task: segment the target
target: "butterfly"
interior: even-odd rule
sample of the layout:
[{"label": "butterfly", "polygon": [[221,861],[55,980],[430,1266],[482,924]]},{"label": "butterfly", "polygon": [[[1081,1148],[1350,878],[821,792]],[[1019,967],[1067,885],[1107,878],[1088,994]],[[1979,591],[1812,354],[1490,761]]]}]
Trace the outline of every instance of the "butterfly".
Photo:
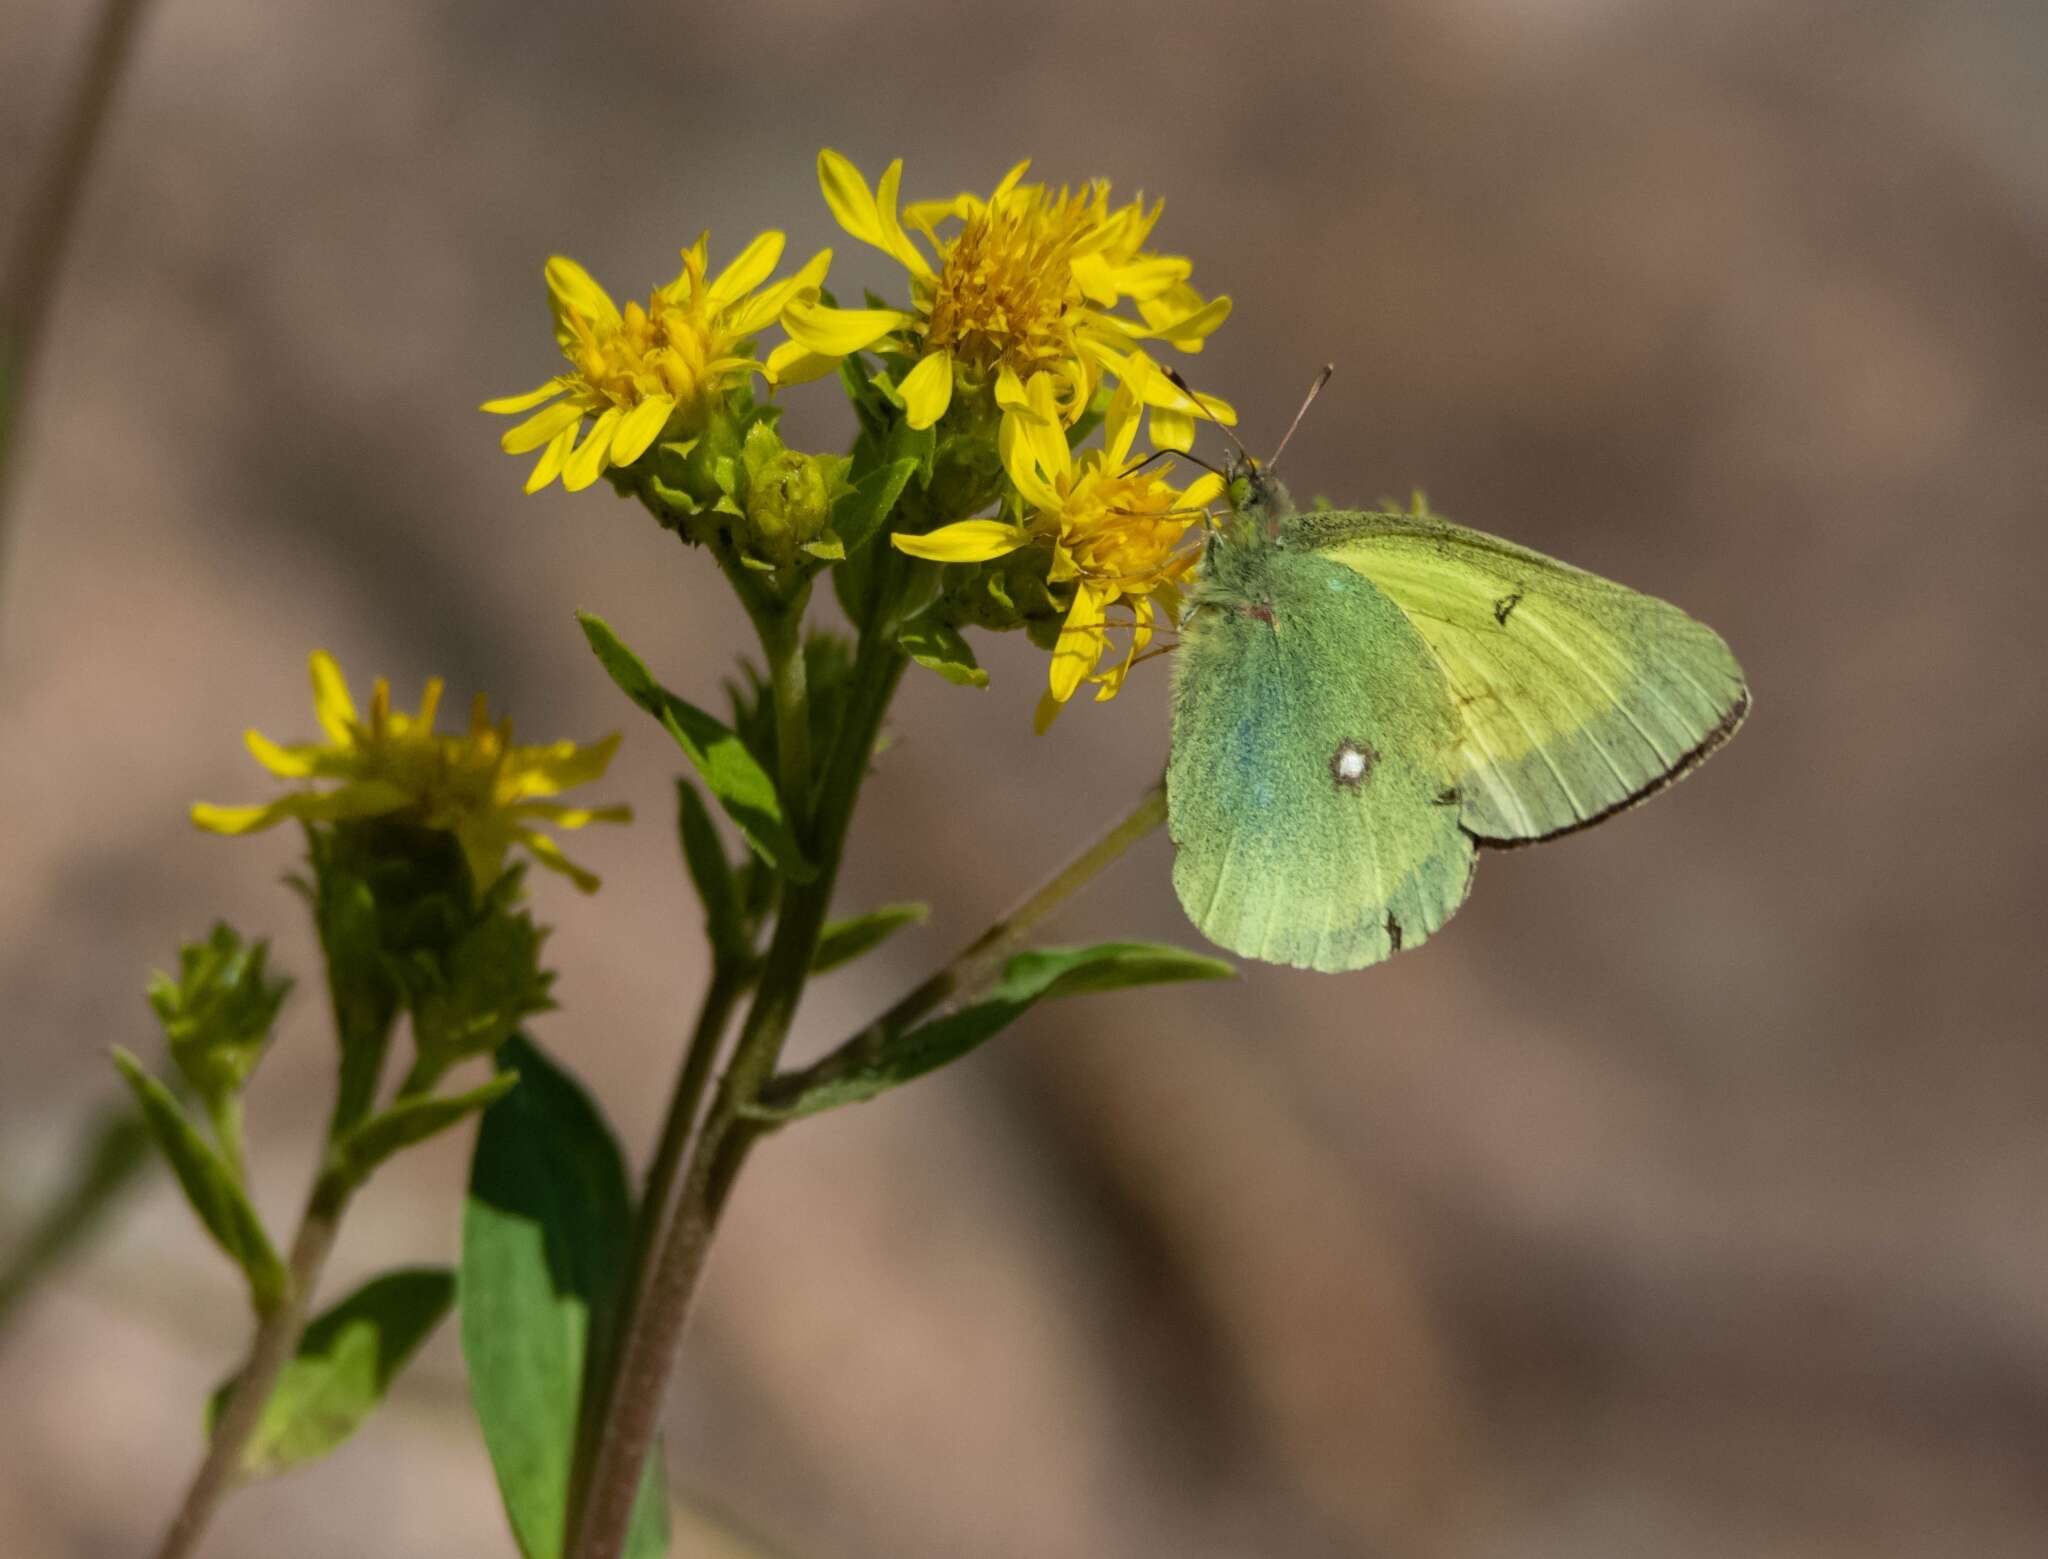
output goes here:
[{"label": "butterfly", "polygon": [[1247,957],[1327,971],[1361,969],[1421,943],[1447,923],[1466,897],[1481,849],[1533,844],[1594,825],[1681,779],[1733,735],[1750,705],[1743,671],[1719,635],[1670,604],[1425,511],[1299,510],[1259,463],[1241,455],[1226,474],[1229,512],[1209,538],[1175,653],[1167,808],[1177,894],[1190,919],[1212,942]]}]

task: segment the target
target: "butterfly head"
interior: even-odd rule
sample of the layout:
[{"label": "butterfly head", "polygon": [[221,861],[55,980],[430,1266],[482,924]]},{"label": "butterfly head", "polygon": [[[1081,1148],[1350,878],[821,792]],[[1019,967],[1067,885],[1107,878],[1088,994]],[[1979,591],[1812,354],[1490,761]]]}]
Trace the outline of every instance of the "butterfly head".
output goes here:
[{"label": "butterfly head", "polygon": [[1280,521],[1292,508],[1285,488],[1255,458],[1242,454],[1231,462],[1226,473],[1225,500],[1232,516],[1228,527],[1240,542],[1255,544],[1271,542],[1278,538]]}]

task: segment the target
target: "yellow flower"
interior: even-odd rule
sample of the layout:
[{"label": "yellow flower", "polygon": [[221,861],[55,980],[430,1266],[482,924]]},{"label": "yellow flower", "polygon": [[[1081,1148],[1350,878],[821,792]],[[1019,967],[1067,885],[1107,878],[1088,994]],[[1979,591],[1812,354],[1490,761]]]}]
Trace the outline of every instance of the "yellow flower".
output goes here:
[{"label": "yellow flower", "polygon": [[[1092,181],[1077,192],[1021,182],[1029,163],[1016,164],[986,200],[971,193],[897,209],[902,160],[891,162],[874,191],[850,161],[828,148],[819,154],[819,177],[827,204],[844,230],[895,258],[909,274],[913,309],[839,309],[800,299],[783,316],[790,340],[768,358],[769,378],[780,384],[817,376],[850,352],[876,348],[915,360],[898,387],[912,428],[934,425],[958,395],[991,389],[1008,425],[1044,403],[1029,393],[1041,380],[1050,387],[1057,420],[1069,426],[1080,419],[1106,376],[1131,387],[1151,413],[1153,441],[1161,447],[1189,448],[1196,414],[1234,423],[1234,410],[1210,396],[1196,401],[1177,387],[1136,343],[1157,339],[1194,353],[1230,313],[1228,297],[1205,300],[1187,283],[1191,262],[1142,249],[1164,206],[1136,201],[1111,209],[1107,181]],[[931,258],[908,236],[905,223],[929,241]],[[1128,299],[1138,317],[1115,312]]]},{"label": "yellow flower", "polygon": [[[894,546],[915,556],[946,562],[981,562],[1036,544],[1050,550],[1049,581],[1073,583],[1073,595],[1053,656],[1036,723],[1041,732],[1084,680],[1098,683],[1097,702],[1114,698],[1161,614],[1169,625],[1179,620],[1181,582],[1196,563],[1197,551],[1182,544],[1204,506],[1220,496],[1223,479],[1210,472],[1183,489],[1171,485],[1162,466],[1136,472],[1130,459],[1142,410],[1135,390],[1121,385],[1108,411],[1102,447],[1088,449],[1076,461],[1050,403],[1054,387],[1043,377],[1032,384],[1030,414],[1004,424],[1001,457],[1022,501],[1022,520],[981,519],[961,521],[922,535],[893,535]],[[1129,627],[1129,644],[1121,660],[1099,671],[1114,627]],[[1131,613],[1127,624],[1111,618],[1120,606]]]},{"label": "yellow flower", "polygon": [[484,694],[476,695],[467,734],[437,735],[433,724],[443,685],[438,677],[427,682],[417,715],[391,710],[388,682],[381,678],[374,684],[369,719],[361,720],[334,658],[318,650],[309,659],[316,715],[328,741],[280,746],[252,729],[244,737],[250,752],[272,773],[286,779],[340,781],[336,790],[300,789],[262,806],[194,805],[190,816],[201,829],[228,835],[251,833],[295,817],[309,822],[390,817],[455,834],[479,891],[501,875],[509,848],[522,845],[540,864],[569,876],[584,892],[595,891],[600,879],[566,859],[554,840],[533,826],[542,821],[564,828],[630,820],[629,807],[575,808],[540,799],[601,777],[619,745],[616,733],[586,748],[565,740],[543,746],[513,746],[509,719],[492,724]]},{"label": "yellow flower", "polygon": [[[795,301],[815,298],[829,266],[831,250],[823,250],[793,276],[763,287],[783,253],[784,234],[764,232],[718,275],[706,282],[708,233],[682,252],[683,269],[673,282],[654,291],[645,307],[630,300],[623,311],[581,265],[558,255],[545,268],[557,341],[571,369],[530,392],[485,402],[483,411],[510,415],[549,405],[503,435],[501,446],[511,455],[543,450],[525,486],[532,494],[559,477],[568,491],[589,487],[608,466],[629,466],[671,427],[690,428],[730,389],[763,366],[752,358],[750,336],[774,321]],[[579,444],[576,436],[586,416],[595,419]]]}]

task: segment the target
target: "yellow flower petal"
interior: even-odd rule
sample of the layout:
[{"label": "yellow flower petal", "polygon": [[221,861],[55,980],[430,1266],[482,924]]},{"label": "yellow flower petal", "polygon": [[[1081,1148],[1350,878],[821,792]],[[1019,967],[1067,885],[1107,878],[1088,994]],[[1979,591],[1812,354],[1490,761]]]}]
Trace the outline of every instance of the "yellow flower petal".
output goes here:
[{"label": "yellow flower petal", "polygon": [[569,860],[551,838],[537,831],[527,830],[519,833],[519,839],[541,865],[569,877],[577,888],[586,893],[594,893],[601,885],[601,879],[595,874]]},{"label": "yellow flower petal", "polygon": [[913,556],[944,562],[979,562],[1005,555],[1026,544],[1030,538],[1029,531],[1004,521],[982,519],[956,522],[922,535],[893,534],[890,539],[898,549]]},{"label": "yellow flower petal", "polygon": [[1056,511],[1062,507],[1061,498],[1041,474],[1034,452],[1029,430],[1035,418],[1030,412],[1006,411],[1001,420],[998,435],[999,456],[1011,480],[1027,503],[1038,509]]},{"label": "yellow flower petal", "polygon": [[728,314],[727,327],[737,336],[749,336],[776,320],[793,301],[813,302],[829,270],[833,252],[828,247],[812,257],[800,271],[738,305]]},{"label": "yellow flower petal", "polygon": [[559,401],[501,435],[501,447],[505,453],[515,455],[527,453],[552,441],[563,428],[572,427],[581,421],[584,412],[579,406],[570,401]]},{"label": "yellow flower petal", "polygon": [[1177,506],[1189,509],[1200,509],[1220,501],[1225,489],[1224,478],[1217,472],[1205,472],[1182,492]]},{"label": "yellow flower petal", "polygon": [[531,471],[524,485],[524,491],[528,494],[535,493],[550,484],[559,474],[573,445],[576,434],[576,426],[572,424],[563,428],[550,443]]},{"label": "yellow flower petal", "polygon": [[929,353],[920,360],[897,388],[904,401],[907,424],[914,429],[929,428],[943,416],[950,403],[953,391],[953,364],[950,354],[941,351]]},{"label": "yellow flower petal", "polygon": [[902,159],[896,159],[886,169],[876,192],[876,212],[882,247],[918,279],[927,282],[936,281],[936,276],[929,264],[904,233],[898,221],[897,206],[902,167]]},{"label": "yellow flower petal", "polygon": [[1177,349],[1189,353],[1200,352],[1207,337],[1225,322],[1231,313],[1232,303],[1228,296],[1220,296],[1192,312],[1179,314],[1141,302],[1140,311],[1152,327],[1151,334],[1166,341]]},{"label": "yellow flower petal", "polygon": [[621,743],[620,733],[614,731],[599,741],[582,747],[565,740],[542,747],[520,749],[507,768],[508,792],[514,799],[551,794],[597,780],[606,772]]},{"label": "yellow flower petal", "polygon": [[1042,692],[1034,713],[1033,726],[1035,734],[1042,735],[1048,731],[1065,706],[1049,689]]},{"label": "yellow flower petal", "polygon": [[834,372],[840,360],[838,356],[811,352],[799,343],[792,341],[778,346],[767,359],[765,370],[770,384],[778,386],[808,382]]},{"label": "yellow flower petal", "polygon": [[859,170],[841,154],[828,148],[820,151],[817,165],[821,191],[834,217],[845,231],[865,242],[880,246],[881,236],[874,197]]},{"label": "yellow flower petal", "polygon": [[288,747],[274,742],[252,728],[244,732],[244,744],[258,762],[273,774],[285,778],[304,778],[315,774],[320,747],[310,744],[299,744]]},{"label": "yellow flower petal", "polygon": [[632,820],[631,806],[621,804],[596,807],[573,807],[555,803],[525,802],[508,809],[513,815],[541,817],[562,828],[579,829],[593,822],[625,823]]},{"label": "yellow flower petal", "polygon": [[534,390],[521,394],[493,399],[481,404],[479,409],[487,413],[514,414],[527,410],[563,392],[565,387],[559,379],[551,379]]},{"label": "yellow flower petal", "polygon": [[196,802],[190,809],[190,819],[199,829],[228,836],[238,836],[266,829],[294,815],[293,804],[302,798],[293,796],[265,805],[223,806]]},{"label": "yellow flower petal", "polygon": [[674,411],[676,403],[674,396],[655,396],[645,400],[630,413],[622,417],[613,436],[609,463],[619,466],[630,465],[639,458],[660,434]]},{"label": "yellow flower petal", "polygon": [[576,338],[568,322],[573,315],[609,330],[617,330],[621,323],[618,309],[605,289],[576,261],[560,255],[549,258],[544,272],[556,321],[557,342],[566,349]]},{"label": "yellow flower petal", "polygon": [[316,718],[332,743],[345,745],[353,741],[352,730],[358,719],[357,712],[343,676],[333,656],[324,650],[313,652],[309,659],[309,670],[314,698]]},{"label": "yellow flower petal", "polygon": [[707,294],[713,303],[720,306],[728,305],[750,293],[768,278],[779,261],[786,242],[784,233],[770,230],[760,234],[709,283]]},{"label": "yellow flower petal", "polygon": [[1105,641],[1102,626],[1105,600],[1087,580],[1076,585],[1073,602],[1052,655],[1049,676],[1051,697],[1062,702],[1070,698],[1084,677],[1093,670],[1100,658]]},{"label": "yellow flower petal", "polygon": [[599,478],[605,467],[611,439],[622,415],[615,406],[604,412],[592,426],[580,445],[569,455],[563,466],[562,479],[565,490],[579,491],[589,487]]},{"label": "yellow flower petal", "polygon": [[782,323],[792,340],[808,351],[836,358],[867,348],[887,334],[915,322],[912,316],[891,309],[841,309],[802,301],[792,303],[783,313]]},{"label": "yellow flower petal", "polygon": [[1109,470],[1120,470],[1126,465],[1141,422],[1141,408],[1136,393],[1127,385],[1119,385],[1106,414],[1104,426],[1104,463]]},{"label": "yellow flower petal", "polygon": [[999,370],[996,382],[995,397],[997,406],[1002,410],[1030,414],[1031,406],[1024,384],[1013,368],[1006,363]]},{"label": "yellow flower petal", "polygon": [[1184,452],[1192,449],[1195,437],[1195,423],[1191,413],[1154,406],[1149,411],[1150,441],[1156,449]]},{"label": "yellow flower petal", "polygon": [[1027,386],[1027,394],[1032,415],[1021,424],[1035,459],[1049,481],[1056,487],[1062,480],[1071,478],[1073,470],[1072,457],[1065,430],[1059,415],[1055,386],[1050,375],[1040,374],[1034,376]]}]

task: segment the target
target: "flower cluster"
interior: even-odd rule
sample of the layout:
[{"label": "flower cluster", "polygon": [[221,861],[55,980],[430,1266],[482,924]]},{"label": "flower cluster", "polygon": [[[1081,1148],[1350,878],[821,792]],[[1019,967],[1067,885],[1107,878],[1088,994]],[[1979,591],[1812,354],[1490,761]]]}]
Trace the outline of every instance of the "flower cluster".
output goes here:
[{"label": "flower cluster", "polygon": [[[570,368],[529,394],[486,403],[486,411],[533,414],[502,438],[508,453],[541,452],[526,487],[586,488],[607,472],[687,541],[712,546],[752,612],[803,599],[809,578],[828,567],[865,568],[857,552],[885,534],[900,554],[957,566],[936,598],[904,613],[905,651],[957,680],[985,681],[957,629],[1029,627],[1053,652],[1039,728],[1086,682],[1110,699],[1160,627],[1178,622],[1182,585],[1199,561],[1189,534],[1219,490],[1212,476],[1178,487],[1158,459],[1132,460],[1142,428],[1161,455],[1190,447],[1197,418],[1234,423],[1228,403],[1193,390],[1152,356],[1155,350],[1197,353],[1230,314],[1230,299],[1196,291],[1189,259],[1149,248],[1163,204],[1113,200],[1105,180],[1066,188],[1028,181],[1021,161],[987,194],[904,202],[900,159],[872,186],[852,161],[827,148],[817,161],[823,199],[842,229],[900,265],[908,282],[905,306],[842,307],[825,289],[830,250],[778,281],[783,235],[764,233],[710,281],[705,237],[685,252],[681,276],[623,311],[579,265],[558,256],[546,269],[556,337]],[[755,376],[778,391],[837,371],[862,420],[862,437],[845,459],[785,449],[775,426],[776,407],[754,402]],[[753,337],[773,324],[788,338],[757,358]]]},{"label": "flower cluster", "polygon": [[763,367],[750,356],[751,338],[799,300],[817,297],[832,254],[823,250],[792,277],[764,286],[782,256],[785,235],[768,231],[708,282],[708,233],[682,252],[683,270],[670,284],[656,289],[645,307],[629,300],[623,311],[582,266],[563,256],[552,257],[545,270],[557,341],[570,368],[530,392],[483,403],[486,412],[513,414],[543,408],[502,436],[506,453],[542,452],[525,485],[532,494],[559,478],[570,491],[589,487],[611,466],[631,466],[663,435],[697,427],[722,396]]},{"label": "flower cluster", "polygon": [[[1037,546],[1049,554],[1048,580],[1072,585],[1072,596],[1052,656],[1049,687],[1036,719],[1041,731],[1085,680],[1099,684],[1098,702],[1115,696],[1139,653],[1149,644],[1157,618],[1178,621],[1181,585],[1198,558],[1183,542],[1207,505],[1221,493],[1221,478],[1208,472],[1183,489],[1170,484],[1161,461],[1142,471],[1131,458],[1140,416],[1137,394],[1127,385],[1119,389],[1106,416],[1104,444],[1075,457],[1048,403],[1054,391],[1040,378],[1030,390],[1036,414],[1005,425],[1001,454],[1018,498],[1012,518],[961,521],[922,535],[896,534],[893,544],[911,555],[948,563],[978,563]],[[1103,669],[1113,626],[1128,628],[1126,653]],[[1112,618],[1119,607],[1130,615],[1121,625]]]},{"label": "flower cluster", "polygon": [[[1097,180],[1076,191],[1023,182],[1029,162],[1017,163],[987,199],[968,193],[897,209],[902,161],[891,162],[875,191],[849,160],[828,149],[819,154],[819,178],[826,202],[842,228],[900,263],[909,275],[912,308],[842,309],[803,299],[792,304],[783,320],[792,340],[769,357],[770,376],[784,384],[819,375],[848,353],[876,349],[912,363],[898,387],[910,427],[927,428],[943,417],[958,395],[992,394],[1009,422],[1048,403],[1062,425],[1072,426],[1089,409],[1106,376],[1129,386],[1152,411],[1152,440],[1161,447],[1188,448],[1196,414],[1231,423],[1235,412],[1215,397],[1190,398],[1137,345],[1153,339],[1195,353],[1231,311],[1228,297],[1205,300],[1188,283],[1192,262],[1143,249],[1164,207],[1136,200],[1112,209],[1107,182]],[[930,258],[905,231],[906,223],[928,242]],[[1041,381],[1053,391],[1049,401],[1029,394]],[[1129,302],[1137,317],[1117,311]]]},{"label": "flower cluster", "polygon": [[434,730],[443,682],[431,678],[414,715],[391,709],[388,682],[377,679],[367,720],[359,715],[335,660],[322,650],[309,659],[316,716],[327,741],[282,746],[251,728],[244,737],[251,754],[274,775],[290,780],[339,782],[333,789],[302,788],[264,804],[233,806],[195,804],[190,816],[201,829],[228,835],[248,834],[293,818],[312,823],[390,818],[449,833],[459,845],[478,892],[487,891],[504,870],[509,849],[518,845],[542,865],[566,875],[585,892],[598,887],[596,876],[567,859],[539,822],[573,830],[594,822],[627,822],[627,806],[573,807],[542,799],[602,777],[617,748],[617,733],[586,747],[565,740],[542,746],[514,746],[510,721],[492,722],[484,694],[475,697],[468,732],[455,736]]}]

